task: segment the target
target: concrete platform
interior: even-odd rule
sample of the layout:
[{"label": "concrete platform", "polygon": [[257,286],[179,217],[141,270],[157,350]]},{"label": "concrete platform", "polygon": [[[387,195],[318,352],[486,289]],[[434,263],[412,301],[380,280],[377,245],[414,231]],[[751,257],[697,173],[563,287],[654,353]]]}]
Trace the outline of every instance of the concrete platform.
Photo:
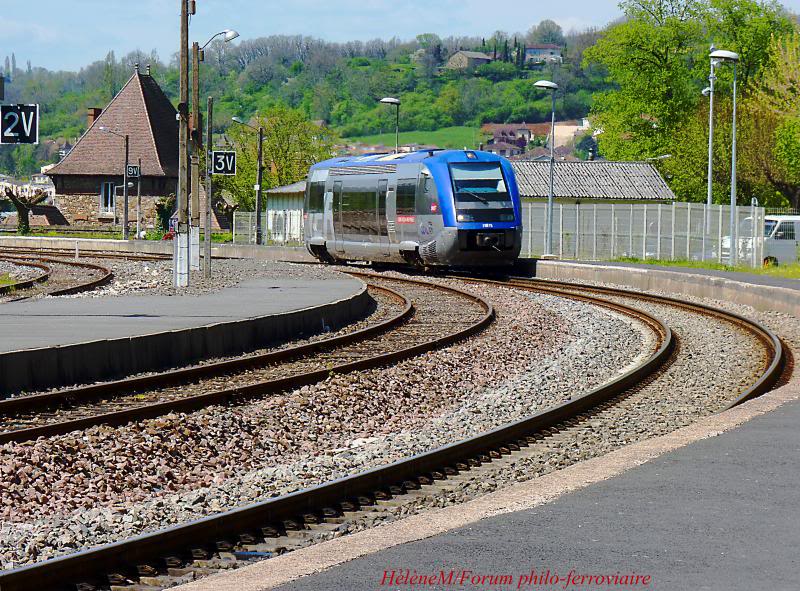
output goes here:
[{"label": "concrete platform", "polygon": [[656,290],[726,301],[749,306],[761,311],[773,311],[800,317],[800,280],[777,278],[753,274],[674,267],[663,267],[618,263],[610,263],[537,260],[530,263],[536,277],[547,279],[585,281],[596,281],[621,285],[643,290]]},{"label": "concrete platform", "polygon": [[114,378],[138,372],[174,367],[205,358],[239,353],[345,325],[366,315],[372,301],[362,281],[344,275],[335,279],[258,279],[203,296],[131,296],[107,298],[48,299],[0,304],[0,395],[21,391]]}]

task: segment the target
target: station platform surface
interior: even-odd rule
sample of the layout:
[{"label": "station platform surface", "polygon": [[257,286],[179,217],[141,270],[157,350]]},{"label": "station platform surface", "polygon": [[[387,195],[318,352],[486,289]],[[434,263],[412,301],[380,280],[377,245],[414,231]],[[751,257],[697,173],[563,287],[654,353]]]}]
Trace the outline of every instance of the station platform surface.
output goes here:
[{"label": "station platform surface", "polygon": [[[558,583],[522,584],[521,589],[596,589],[603,588],[692,590],[771,589],[800,589],[800,510],[800,403],[795,400],[720,435],[697,441],[615,476],[528,510],[487,518],[440,535],[388,548],[275,588],[281,591],[403,589],[518,589],[520,577],[532,573],[560,577]],[[512,585],[467,584],[413,586],[396,579],[391,582],[386,573],[435,574],[452,571],[470,571],[477,575],[514,575]],[[576,575],[638,575],[649,578],[647,585],[566,583],[571,570]],[[392,536],[390,525],[383,535]]]},{"label": "station platform surface", "polygon": [[342,326],[365,315],[371,301],[362,282],[350,276],[343,275],[332,278],[267,278],[252,280],[210,294],[190,296],[141,296],[49,298],[0,304],[0,393],[114,377],[131,373],[171,367],[212,356],[234,354]]},{"label": "station platform surface", "polygon": [[733,271],[664,265],[620,262],[574,261],[559,261],[562,262],[573,262],[585,265],[611,267],[623,267],[647,270],[655,270],[686,274],[698,275],[706,277],[714,277],[747,284],[786,288],[800,291],[800,279],[785,278],[762,274]]}]

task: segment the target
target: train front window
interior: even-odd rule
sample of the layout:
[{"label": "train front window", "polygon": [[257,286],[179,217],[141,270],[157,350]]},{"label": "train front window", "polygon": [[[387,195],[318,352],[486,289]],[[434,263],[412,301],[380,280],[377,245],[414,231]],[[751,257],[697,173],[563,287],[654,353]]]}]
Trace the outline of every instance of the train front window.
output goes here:
[{"label": "train front window", "polygon": [[514,222],[513,203],[509,194],[504,176],[499,162],[471,162],[467,163],[454,163],[450,165],[458,222]]}]

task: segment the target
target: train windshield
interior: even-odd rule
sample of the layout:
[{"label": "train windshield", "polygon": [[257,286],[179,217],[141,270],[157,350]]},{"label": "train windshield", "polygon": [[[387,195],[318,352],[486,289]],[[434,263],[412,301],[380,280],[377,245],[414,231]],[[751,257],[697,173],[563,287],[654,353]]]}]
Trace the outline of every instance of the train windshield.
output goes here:
[{"label": "train windshield", "polygon": [[513,204],[499,162],[470,162],[468,163],[452,163],[450,167],[457,211],[457,222],[514,222]]}]

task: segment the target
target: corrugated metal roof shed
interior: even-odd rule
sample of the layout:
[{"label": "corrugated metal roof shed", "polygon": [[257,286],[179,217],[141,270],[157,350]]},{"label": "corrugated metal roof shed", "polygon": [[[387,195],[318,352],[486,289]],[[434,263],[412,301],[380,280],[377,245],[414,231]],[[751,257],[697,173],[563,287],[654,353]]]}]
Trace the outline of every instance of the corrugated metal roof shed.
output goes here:
[{"label": "corrugated metal roof shed", "polygon": [[306,180],[302,180],[295,183],[288,185],[277,187],[272,188],[267,190],[266,193],[270,195],[293,194],[301,193],[305,193],[306,187]]},{"label": "corrugated metal roof shed", "polygon": [[[622,200],[641,200],[674,201],[675,196],[657,170],[652,164],[643,162],[583,161],[568,162],[555,162],[554,181],[555,198],[571,199]],[[521,196],[525,198],[547,198],[549,190],[550,161],[517,160],[512,163]]]}]

